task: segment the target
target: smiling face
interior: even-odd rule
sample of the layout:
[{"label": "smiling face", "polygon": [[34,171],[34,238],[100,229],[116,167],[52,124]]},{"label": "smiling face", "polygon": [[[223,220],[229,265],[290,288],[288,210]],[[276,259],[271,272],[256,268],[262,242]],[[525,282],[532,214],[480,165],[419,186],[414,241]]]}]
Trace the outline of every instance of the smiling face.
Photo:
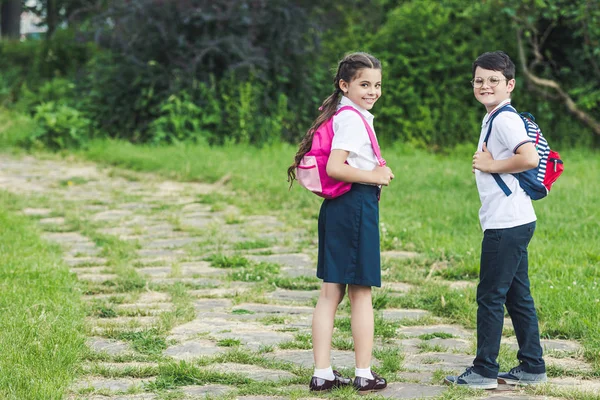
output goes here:
[{"label": "smiling face", "polygon": [[376,68],[363,68],[358,71],[350,83],[340,79],[339,85],[345,96],[349,98],[355,104],[367,110],[370,110],[381,95],[381,81],[382,77],[381,70]]},{"label": "smiling face", "polygon": [[[508,80],[503,76],[501,71],[495,71],[488,69],[477,67],[473,79],[474,82],[478,81],[484,83],[479,87],[473,87],[473,93],[478,101],[485,106],[488,113],[495,108],[506,99],[510,99],[510,95],[515,87],[515,80],[513,79]],[[493,86],[495,82],[497,82],[497,86]]]}]

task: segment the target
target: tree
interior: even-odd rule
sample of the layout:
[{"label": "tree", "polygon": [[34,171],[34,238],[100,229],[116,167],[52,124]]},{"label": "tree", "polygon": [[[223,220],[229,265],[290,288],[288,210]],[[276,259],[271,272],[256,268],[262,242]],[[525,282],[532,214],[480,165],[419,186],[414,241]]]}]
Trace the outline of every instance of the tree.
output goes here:
[{"label": "tree", "polygon": [[600,103],[600,3],[592,0],[499,0],[500,5],[504,7],[504,12],[512,18],[517,41],[520,66],[526,78],[534,90],[546,97],[561,101],[571,114],[593,130],[595,134],[600,135],[600,116],[597,112]]},{"label": "tree", "polygon": [[9,38],[18,39],[20,36],[20,25],[22,8],[22,4],[21,0],[5,0],[1,1],[0,10],[0,36],[3,38]]}]

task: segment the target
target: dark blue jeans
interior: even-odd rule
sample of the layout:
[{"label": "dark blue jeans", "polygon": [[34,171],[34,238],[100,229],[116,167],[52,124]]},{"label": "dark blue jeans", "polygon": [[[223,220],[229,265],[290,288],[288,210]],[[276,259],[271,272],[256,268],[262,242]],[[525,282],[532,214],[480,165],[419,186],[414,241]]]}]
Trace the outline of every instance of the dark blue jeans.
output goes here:
[{"label": "dark blue jeans", "polygon": [[519,347],[517,357],[526,372],[533,373],[545,373],[545,368],[540,341],[538,322],[533,299],[530,292],[530,284],[528,274],[528,255],[527,248],[535,230],[536,222],[505,229],[485,229],[482,245],[480,268],[480,280],[477,290],[477,353],[474,363],[474,372],[489,378],[497,378],[499,366],[497,362],[504,321],[504,305],[511,317]]}]

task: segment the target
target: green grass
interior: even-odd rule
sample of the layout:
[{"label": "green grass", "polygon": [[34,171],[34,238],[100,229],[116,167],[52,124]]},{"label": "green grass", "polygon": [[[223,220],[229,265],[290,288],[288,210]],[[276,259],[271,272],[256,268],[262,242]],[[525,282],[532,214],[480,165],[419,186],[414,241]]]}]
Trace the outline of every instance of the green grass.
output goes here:
[{"label": "green grass", "polygon": [[83,329],[84,309],[81,304],[76,280],[63,263],[57,247],[52,247],[41,240],[33,222],[10,211],[16,207],[15,199],[4,192],[0,192],[0,257],[0,373],[0,399],[61,399],[76,373],[77,366],[85,353]]},{"label": "green grass", "polygon": [[[428,309],[438,316],[446,317],[469,327],[475,327],[474,290],[452,291],[447,287],[425,279],[433,262],[441,262],[444,266],[432,275],[446,279],[476,280],[478,272],[479,252],[482,235],[478,221],[479,200],[471,169],[471,160],[474,144],[449,150],[450,155],[437,155],[397,144],[383,148],[383,154],[397,177],[390,187],[384,188],[380,205],[383,249],[411,250],[421,253],[424,261],[416,261],[417,270],[409,271],[410,265],[390,264],[390,276],[399,281],[407,277],[418,286],[406,300],[380,298],[386,307],[399,304]],[[598,199],[600,195],[600,155],[592,150],[582,149],[560,151],[567,169],[547,198],[534,204],[538,218],[537,231],[530,245],[530,274],[543,337],[577,339],[585,345],[585,357],[600,367],[600,309],[598,305],[600,300],[600,249],[597,245],[597,236],[600,229]],[[135,146],[120,142],[102,141],[93,143],[81,156],[99,162],[140,171],[154,172],[172,178],[190,181],[214,182],[226,175],[231,176],[228,184],[237,194],[230,200],[247,214],[275,213],[292,225],[306,228],[310,234],[316,236],[316,222],[320,199],[296,185],[289,192],[285,172],[296,150],[292,145],[278,144],[260,149],[241,145],[213,148],[194,146],[177,146],[163,147]],[[208,203],[215,201],[208,195],[201,200]],[[397,273],[396,266],[407,273]]]}]

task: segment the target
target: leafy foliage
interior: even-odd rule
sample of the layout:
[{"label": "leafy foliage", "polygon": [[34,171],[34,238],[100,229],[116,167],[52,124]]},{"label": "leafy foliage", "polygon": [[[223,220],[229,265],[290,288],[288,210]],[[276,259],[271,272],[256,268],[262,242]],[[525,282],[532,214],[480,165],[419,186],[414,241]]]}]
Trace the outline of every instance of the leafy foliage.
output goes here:
[{"label": "leafy foliage", "polygon": [[[265,1],[185,0],[172,1],[132,0],[127,2],[112,2],[105,12],[92,20],[89,32],[98,38],[98,43],[109,51],[98,56],[90,66],[91,75],[88,85],[92,110],[99,129],[114,137],[125,137],[138,141],[154,141],[153,133],[163,137],[169,136],[174,140],[184,136],[197,136],[191,133],[183,134],[174,127],[180,126],[179,118],[172,106],[175,98],[186,98],[203,110],[206,104],[211,111],[210,127],[219,121],[233,121],[231,125],[218,130],[217,134],[236,133],[235,140],[261,142],[268,130],[286,129],[299,122],[311,102],[309,81],[311,56],[317,34],[310,31],[306,11],[290,0]],[[224,84],[228,89],[222,96],[218,114],[206,93]],[[250,122],[256,115],[275,116],[275,125],[263,124],[254,127]],[[287,100],[298,112],[284,113],[279,110]],[[163,119],[150,129],[151,122],[158,118]],[[200,126],[190,126],[192,130],[202,130]],[[169,125],[171,130],[169,135],[164,131]],[[169,123],[165,118],[175,119]]]}]

